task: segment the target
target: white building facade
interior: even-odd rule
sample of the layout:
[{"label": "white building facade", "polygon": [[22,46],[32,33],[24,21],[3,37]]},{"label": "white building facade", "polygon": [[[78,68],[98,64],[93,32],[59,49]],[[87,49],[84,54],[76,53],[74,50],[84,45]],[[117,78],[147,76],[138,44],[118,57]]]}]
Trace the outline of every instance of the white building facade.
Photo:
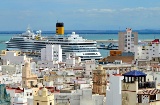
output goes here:
[{"label": "white building facade", "polygon": [[121,94],[121,83],[122,85],[121,81],[122,81],[124,77],[118,74],[117,74],[110,76],[110,84],[108,88],[106,90],[106,105],[122,105]]},{"label": "white building facade", "polygon": [[46,45],[46,48],[41,49],[41,60],[44,61],[55,61],[62,62],[62,50],[61,45]]},{"label": "white building facade", "polygon": [[3,64],[8,64],[6,65],[11,64],[20,64],[25,63],[23,62],[27,59],[26,55],[22,56],[20,56],[20,53],[22,52],[14,51],[3,51],[3,52],[0,56],[0,57],[3,61]]},{"label": "white building facade", "polygon": [[92,60],[86,60],[85,63],[85,71],[86,75],[88,75],[92,76],[92,70],[94,70],[96,66],[96,62],[93,58]]},{"label": "white building facade", "polygon": [[143,60],[148,61],[152,60],[153,57],[160,57],[160,44],[159,39],[156,39],[151,42],[145,45],[139,45],[135,46],[135,60]]}]

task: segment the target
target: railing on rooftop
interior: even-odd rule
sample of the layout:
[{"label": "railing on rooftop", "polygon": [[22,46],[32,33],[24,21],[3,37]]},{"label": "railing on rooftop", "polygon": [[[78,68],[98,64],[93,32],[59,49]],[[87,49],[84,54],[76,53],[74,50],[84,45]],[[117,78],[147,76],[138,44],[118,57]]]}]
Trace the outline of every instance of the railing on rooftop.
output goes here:
[{"label": "railing on rooftop", "polygon": [[155,88],[156,87],[156,83],[154,82],[141,82],[143,83],[138,83],[138,89],[149,88]]}]

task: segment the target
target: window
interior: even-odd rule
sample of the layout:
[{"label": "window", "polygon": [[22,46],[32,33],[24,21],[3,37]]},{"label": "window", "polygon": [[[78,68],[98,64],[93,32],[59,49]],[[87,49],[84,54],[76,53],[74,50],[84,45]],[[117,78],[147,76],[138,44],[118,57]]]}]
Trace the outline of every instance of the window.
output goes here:
[{"label": "window", "polygon": [[38,105],[39,105],[38,101],[37,104]]},{"label": "window", "polygon": [[134,38],[132,38],[131,41],[134,41]]},{"label": "window", "polygon": [[142,101],[142,95],[139,94],[138,97],[138,103],[141,103]]},{"label": "window", "polygon": [[150,102],[152,102],[156,100],[156,95],[150,95]]},{"label": "window", "polygon": [[52,105],[52,102],[50,102],[50,105]]}]

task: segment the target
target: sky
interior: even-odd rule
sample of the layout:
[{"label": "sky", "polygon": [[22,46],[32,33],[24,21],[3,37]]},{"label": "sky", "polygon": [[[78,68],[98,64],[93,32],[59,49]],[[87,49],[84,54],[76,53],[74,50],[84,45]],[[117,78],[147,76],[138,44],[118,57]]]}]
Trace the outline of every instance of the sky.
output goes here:
[{"label": "sky", "polygon": [[26,30],[26,29],[29,25],[33,30],[37,30],[41,29],[43,31],[55,31],[55,25],[57,21],[59,22],[63,22],[65,27],[65,30],[118,30],[122,30],[128,27],[132,28],[133,30],[142,29],[160,29],[160,0],[3,0],[0,4],[0,31],[21,31]]}]

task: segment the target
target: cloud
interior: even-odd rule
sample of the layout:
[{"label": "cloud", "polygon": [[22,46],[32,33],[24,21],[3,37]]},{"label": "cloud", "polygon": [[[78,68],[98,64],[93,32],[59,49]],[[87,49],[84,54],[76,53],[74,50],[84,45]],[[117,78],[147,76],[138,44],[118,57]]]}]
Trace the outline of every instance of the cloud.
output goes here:
[{"label": "cloud", "polygon": [[120,11],[124,11],[128,12],[133,11],[160,11],[160,7],[154,7],[148,8],[142,7],[139,7],[135,8],[126,8],[120,9]]},{"label": "cloud", "polygon": [[115,11],[114,9],[79,9],[78,12],[87,13],[111,13]]},{"label": "cloud", "polygon": [[83,13],[110,13],[123,12],[132,12],[130,11],[135,12],[133,11],[137,12],[140,11],[138,12],[149,11],[157,11],[155,12],[160,11],[160,7],[153,7],[149,8],[141,7],[137,7],[135,8],[129,8],[115,9],[110,9],[108,8],[104,9],[106,8],[102,9],[79,9],[76,11]]},{"label": "cloud", "polygon": [[139,7],[135,8],[125,8],[119,10],[121,11],[137,11],[146,10],[146,8],[142,7]]}]

